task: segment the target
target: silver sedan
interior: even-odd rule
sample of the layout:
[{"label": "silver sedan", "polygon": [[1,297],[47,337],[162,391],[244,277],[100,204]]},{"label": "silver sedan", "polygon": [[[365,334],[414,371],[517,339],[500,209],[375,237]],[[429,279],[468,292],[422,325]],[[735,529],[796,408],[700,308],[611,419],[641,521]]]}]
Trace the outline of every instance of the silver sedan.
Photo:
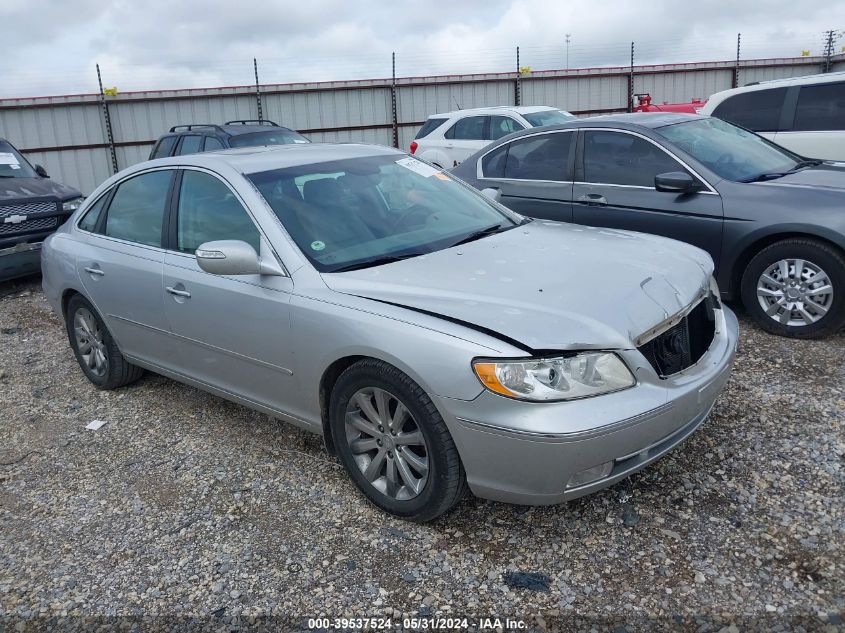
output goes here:
[{"label": "silver sedan", "polygon": [[728,378],[737,342],[737,319],[719,301],[710,256],[696,248],[656,236],[525,219],[481,195],[452,176],[400,152],[379,146],[317,144],[227,151],[151,161],[123,171],[104,183],[44,246],[42,263],[45,294],[66,323],[70,344],[86,377],[100,389],[120,388],[149,369],[320,434],[362,492],[378,507],[409,520],[431,520],[452,508],[468,490],[485,498],[524,504],[553,504],[604,488],[648,464],[682,442],[703,423]]}]

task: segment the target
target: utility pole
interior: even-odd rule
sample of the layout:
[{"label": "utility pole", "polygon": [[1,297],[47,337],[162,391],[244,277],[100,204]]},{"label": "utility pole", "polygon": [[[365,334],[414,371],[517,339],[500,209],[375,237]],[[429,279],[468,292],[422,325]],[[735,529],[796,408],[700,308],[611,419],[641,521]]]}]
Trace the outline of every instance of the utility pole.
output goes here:
[{"label": "utility pole", "polygon": [[840,34],[834,30],[829,30],[825,32],[825,42],[824,55],[825,59],[823,72],[827,73],[831,71],[832,67],[832,61],[834,45]]},{"label": "utility pole", "polygon": [[628,83],[629,90],[628,103],[628,112],[633,112],[634,104],[634,63],[635,45],[633,41],[631,42],[630,57],[630,69]]},{"label": "utility pole", "polygon": [[732,87],[734,88],[738,87],[739,83],[740,62],[741,46],[741,33],[737,33],[736,61],[734,70],[734,74]]},{"label": "utility pole", "polygon": [[258,72],[257,64],[257,60],[258,59],[254,58],[254,68],[255,82],[257,105],[258,119],[263,121],[263,115],[262,104]]},{"label": "utility pole", "polygon": [[108,104],[105,97],[99,64],[96,64],[96,68],[100,93],[100,100],[103,113],[109,150],[111,158],[113,173],[115,174],[119,171],[114,140],[113,133]]},{"label": "utility pole", "polygon": [[521,105],[521,77],[520,62],[520,58],[519,45],[516,48],[516,70],[515,93],[515,105],[517,106]]},{"label": "utility pole", "polygon": [[569,64],[569,50],[571,34],[567,33],[565,35],[566,53],[565,68],[567,71],[570,67]]},{"label": "utility pole", "polygon": [[394,51],[392,54],[392,70],[391,93],[392,115],[392,135],[393,147],[399,148],[398,125],[397,100],[396,85],[396,56]]}]

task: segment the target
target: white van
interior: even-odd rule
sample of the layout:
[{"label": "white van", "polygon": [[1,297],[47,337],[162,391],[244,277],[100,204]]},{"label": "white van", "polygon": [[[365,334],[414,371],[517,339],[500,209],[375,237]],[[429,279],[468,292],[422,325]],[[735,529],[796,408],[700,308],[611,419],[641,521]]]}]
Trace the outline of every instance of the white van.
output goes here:
[{"label": "white van", "polygon": [[762,82],[717,93],[711,96],[699,113],[714,116],[749,129],[804,157],[834,160],[845,160],[845,71]]}]

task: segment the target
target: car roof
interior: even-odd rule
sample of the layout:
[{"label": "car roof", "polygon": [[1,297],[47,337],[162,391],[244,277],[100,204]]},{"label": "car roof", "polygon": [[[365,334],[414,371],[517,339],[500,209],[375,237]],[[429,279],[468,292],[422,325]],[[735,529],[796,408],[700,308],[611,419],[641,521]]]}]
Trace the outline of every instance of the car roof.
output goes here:
[{"label": "car roof", "polygon": [[146,168],[151,165],[164,166],[204,166],[212,168],[225,164],[239,172],[247,174],[331,161],[382,155],[394,155],[398,158],[408,155],[405,152],[385,146],[369,144],[343,143],[302,143],[294,144],[238,148],[162,158],[142,163]]},{"label": "car roof", "polygon": [[704,107],[710,112],[717,105],[729,97],[738,94],[748,92],[773,88],[805,85],[820,84],[845,81],[845,71],[834,72],[769,80],[747,84],[743,86],[714,93],[708,100]]},{"label": "car roof", "polygon": [[168,132],[161,136],[174,136],[190,134],[196,134],[223,133],[228,136],[235,136],[264,131],[277,131],[299,133],[287,127],[277,125],[239,124],[225,124],[221,125],[211,124],[190,124],[194,126],[192,129],[178,129],[172,132]]},{"label": "car roof", "polygon": [[530,128],[515,133],[502,138],[509,138],[527,134],[535,134],[539,131],[591,127],[602,127],[626,129],[648,128],[653,129],[686,121],[709,118],[703,115],[669,112],[640,112],[636,113],[625,113],[588,117],[571,120],[564,123],[540,127]]},{"label": "car roof", "polygon": [[443,118],[447,117],[486,114],[501,112],[514,112],[520,114],[546,111],[559,110],[559,108],[548,106],[491,106],[487,107],[461,109],[448,112],[444,112],[431,115],[427,118]]}]

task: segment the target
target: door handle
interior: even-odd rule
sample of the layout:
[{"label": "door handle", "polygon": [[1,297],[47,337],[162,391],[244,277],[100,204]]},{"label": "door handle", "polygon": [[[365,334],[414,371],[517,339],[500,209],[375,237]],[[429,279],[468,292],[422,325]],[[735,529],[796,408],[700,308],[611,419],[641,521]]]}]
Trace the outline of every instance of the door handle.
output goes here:
[{"label": "door handle", "polygon": [[94,275],[103,276],[105,273],[101,269],[92,267],[85,267],[84,270],[90,274]]},{"label": "door handle", "polygon": [[577,198],[577,201],[591,205],[607,205],[607,200],[604,195],[593,193],[588,193],[590,194],[585,194]]},{"label": "door handle", "polygon": [[173,287],[168,286],[166,289],[167,292],[173,295],[186,298],[191,298],[191,293],[185,290],[179,290]]}]

